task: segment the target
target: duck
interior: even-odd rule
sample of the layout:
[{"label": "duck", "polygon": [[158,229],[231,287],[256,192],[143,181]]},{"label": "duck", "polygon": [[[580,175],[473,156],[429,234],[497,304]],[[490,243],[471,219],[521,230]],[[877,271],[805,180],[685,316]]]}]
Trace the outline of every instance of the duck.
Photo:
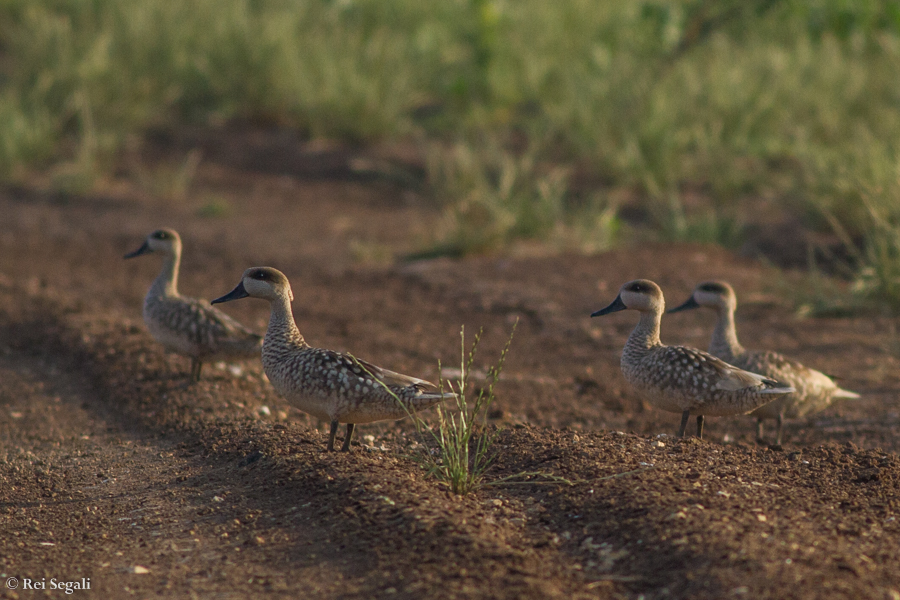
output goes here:
[{"label": "duck", "polygon": [[210,306],[205,300],[183,296],[178,292],[178,279],[182,249],[182,243],[179,235],[174,229],[164,228],[151,232],[139,248],[125,255],[125,260],[148,254],[158,254],[164,257],[162,269],[146,294],[143,306],[143,317],[146,325],[153,338],[168,350],[191,359],[190,382],[200,382],[202,366],[206,362],[244,360],[260,356],[263,338],[220,310]]},{"label": "duck", "polygon": [[246,270],[237,286],[229,293],[211,302],[215,304],[251,297],[270,301],[271,313],[261,352],[263,368],[274,389],[291,404],[306,413],[330,423],[327,451],[333,451],[339,424],[346,423],[346,430],[341,451],[349,451],[355,425],[385,420],[398,420],[450,398],[456,398],[456,393],[440,391],[433,383],[385,369],[347,353],[309,346],[294,321],[291,304],[294,298],[289,279],[280,271],[271,267],[254,267]]},{"label": "duck", "polygon": [[628,309],[640,312],[640,320],[628,338],[621,357],[621,369],[625,378],[652,406],[665,411],[681,413],[682,417],[678,437],[684,437],[690,415],[697,415],[697,437],[702,439],[704,417],[744,414],[796,390],[774,379],[743,370],[701,350],[685,346],[665,345],[660,342],[660,325],[665,303],[662,291],[655,282],[645,279],[637,279],[624,284],[613,302],[606,307],[592,313],[591,317],[597,317]]},{"label": "duck", "polygon": [[840,388],[829,376],[773,351],[754,351],[745,349],[738,341],[734,317],[737,306],[737,299],[733,287],[725,281],[712,280],[699,283],[686,301],[667,312],[672,313],[703,307],[717,311],[717,321],[710,340],[709,353],[740,368],[778,380],[795,388],[794,392],[756,409],[749,414],[757,418],[757,439],[763,443],[764,423],[765,419],[774,419],[776,423],[775,446],[781,445],[784,419],[801,417],[823,410],[838,399],[855,399],[861,397],[858,393]]}]

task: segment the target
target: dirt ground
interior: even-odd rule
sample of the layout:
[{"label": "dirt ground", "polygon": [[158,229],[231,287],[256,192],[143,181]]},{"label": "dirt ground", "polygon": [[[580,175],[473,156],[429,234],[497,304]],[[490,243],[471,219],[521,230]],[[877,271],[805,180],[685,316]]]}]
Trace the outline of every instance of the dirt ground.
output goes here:
[{"label": "dirt ground", "polygon": [[[885,317],[798,319],[781,293],[795,279],[714,247],[644,244],[594,256],[531,256],[405,261],[391,259],[418,250],[439,216],[411,183],[419,170],[415,157],[376,149],[358,150],[302,142],[283,133],[245,131],[160,137],[144,157],[146,178],[121,176],[95,195],[72,196],[15,188],[0,191],[0,599],[63,595],[58,582],[90,582],[72,597],[121,598],[851,598],[900,599],[900,486],[897,319]],[[325,453],[325,425],[288,406],[267,384],[258,363],[207,366],[201,383],[186,387],[187,359],[164,353],[140,320],[142,297],[160,267],[157,257],[121,260],[160,225],[179,229],[185,246],[180,289],[206,299],[229,292],[247,266],[275,265],[292,279],[298,325],[310,343],[349,352],[395,370],[431,379],[459,361],[459,330],[485,330],[477,367],[492,365],[515,322],[519,321],[492,416],[500,432],[490,481],[518,472],[543,472],[572,482],[490,485],[467,497],[457,497],[426,475],[414,458],[416,437],[408,422],[361,425],[352,453]],[[631,311],[591,320],[587,315],[613,300],[621,283],[638,276],[658,281],[673,306],[686,298],[696,281],[716,276],[731,281],[739,293],[738,329],[746,347],[776,349],[832,375],[864,397],[787,424],[783,448],[756,444],[753,418],[708,418],[705,440],[673,438],[680,416],[651,409],[624,383],[618,355],[637,317]],[[706,347],[713,316],[697,310],[664,318],[663,341]],[[166,197],[152,183],[196,147],[203,159],[185,199]],[[258,300],[225,304],[225,310],[262,333],[269,308]]]}]

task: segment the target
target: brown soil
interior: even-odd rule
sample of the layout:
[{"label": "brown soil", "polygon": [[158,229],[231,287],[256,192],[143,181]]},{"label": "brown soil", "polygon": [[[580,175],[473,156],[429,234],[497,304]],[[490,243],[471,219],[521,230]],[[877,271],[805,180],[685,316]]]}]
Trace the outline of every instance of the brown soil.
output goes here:
[{"label": "brown soil", "polygon": [[[25,579],[49,582],[90,580],[91,588],[73,597],[496,598],[900,598],[900,458],[896,320],[884,317],[798,320],[777,292],[780,275],[714,247],[636,246],[597,256],[496,257],[393,263],[388,259],[419,249],[437,216],[411,186],[417,171],[403,154],[306,145],[267,131],[158,140],[141,177],[110,183],[106,193],[81,197],[13,189],[0,193],[0,590],[0,597],[31,598],[43,593],[22,588]],[[492,364],[517,318],[519,322],[492,416],[501,433],[489,481],[520,472],[543,472],[572,482],[491,485],[465,498],[451,494],[414,461],[415,435],[408,422],[363,425],[352,454],[326,453],[324,425],[289,407],[264,381],[259,364],[208,366],[199,385],[185,387],[188,360],[164,353],[147,334],[139,314],[143,295],[159,266],[154,258],[121,261],[151,229],[177,227],[185,241],[181,291],[208,299],[231,290],[247,266],[267,264],[283,269],[294,283],[296,317],[308,341],[348,351],[390,368],[428,378],[459,360],[459,329],[485,329],[477,366]],[[783,449],[757,445],[749,417],[708,419],[705,440],[671,438],[680,416],[651,409],[622,380],[617,356],[637,317],[629,312],[591,320],[587,316],[613,299],[621,282],[640,276],[658,281],[673,304],[684,299],[696,281],[713,276],[729,279],[740,293],[739,330],[747,347],[776,349],[840,378],[843,386],[865,395],[788,425]],[[162,199],[154,186],[196,146],[205,156],[186,199]],[[713,316],[699,312],[665,318],[663,340],[705,347]],[[262,332],[267,314],[265,303],[249,300],[224,306],[230,313]],[[5,589],[9,577],[19,578],[17,590]]]}]

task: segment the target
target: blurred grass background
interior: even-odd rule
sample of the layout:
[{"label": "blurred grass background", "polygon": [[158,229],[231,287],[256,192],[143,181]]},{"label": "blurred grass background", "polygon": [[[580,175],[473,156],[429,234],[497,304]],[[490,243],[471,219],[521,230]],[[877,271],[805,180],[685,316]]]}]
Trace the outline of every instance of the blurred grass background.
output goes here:
[{"label": "blurred grass background", "polygon": [[405,0],[0,0],[0,178],[14,184],[40,173],[59,190],[83,193],[115,167],[124,148],[138,144],[147,131],[185,124],[218,127],[236,120],[273,124],[319,137],[365,143],[410,139],[421,146],[429,187],[447,217],[433,252],[459,254],[503,248],[523,239],[593,251],[630,237],[701,241],[739,248],[750,229],[788,220],[804,230],[826,232],[842,241],[852,303],[900,308],[900,2],[883,0],[646,0],[623,2],[588,0],[450,0],[434,3]]}]

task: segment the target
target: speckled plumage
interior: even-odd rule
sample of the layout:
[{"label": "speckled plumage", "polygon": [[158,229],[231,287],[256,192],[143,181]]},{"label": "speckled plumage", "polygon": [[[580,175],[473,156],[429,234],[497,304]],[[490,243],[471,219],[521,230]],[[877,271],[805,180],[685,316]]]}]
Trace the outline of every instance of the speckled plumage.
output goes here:
[{"label": "speckled plumage", "polygon": [[661,344],[659,336],[661,316],[664,310],[664,300],[661,290],[654,282],[646,280],[636,280],[625,284],[614,302],[606,308],[591,314],[597,316],[629,308],[641,311],[641,319],[627,340],[621,359],[621,368],[624,376],[652,405],[663,410],[682,413],[681,435],[683,436],[689,414],[698,415],[698,435],[702,435],[703,416],[721,416],[747,413],[793,390],[771,379],[739,369],[703,351],[683,346],[668,346]]},{"label": "speckled plumage", "polygon": [[266,299],[271,302],[271,316],[262,349],[262,360],[265,372],[276,391],[300,410],[331,423],[332,428],[328,449],[332,451],[337,423],[347,423],[347,432],[342,449],[348,451],[354,425],[376,421],[402,419],[411,412],[429,407],[445,399],[454,397],[453,393],[442,393],[429,382],[390,371],[343,353],[309,346],[296,326],[290,304],[293,297],[288,279],[279,271],[266,266],[246,270],[240,284],[229,294],[218,299],[214,303],[250,296]]},{"label": "speckled plumage", "polygon": [[177,288],[181,251],[181,239],[174,230],[163,229],[150,234],[141,248],[127,255],[126,258],[154,252],[163,254],[165,258],[161,272],[148,290],[143,307],[143,318],[152,336],[168,350],[190,357],[192,361],[191,377],[195,381],[199,380],[203,362],[223,360],[241,360],[260,356],[262,337],[252,332],[223,312],[211,306],[205,301],[180,295]]},{"label": "speckled plumage", "polygon": [[689,300],[669,312],[699,307],[713,308],[717,313],[717,322],[710,341],[709,352],[737,367],[775,379],[793,387],[795,391],[757,409],[750,414],[758,418],[758,436],[762,439],[762,427],[764,419],[775,419],[777,423],[776,444],[781,444],[783,419],[800,417],[820,411],[839,398],[859,398],[858,394],[840,388],[826,375],[772,351],[751,351],[744,348],[738,341],[734,319],[737,302],[733,288],[727,282],[709,281],[698,284]]}]

